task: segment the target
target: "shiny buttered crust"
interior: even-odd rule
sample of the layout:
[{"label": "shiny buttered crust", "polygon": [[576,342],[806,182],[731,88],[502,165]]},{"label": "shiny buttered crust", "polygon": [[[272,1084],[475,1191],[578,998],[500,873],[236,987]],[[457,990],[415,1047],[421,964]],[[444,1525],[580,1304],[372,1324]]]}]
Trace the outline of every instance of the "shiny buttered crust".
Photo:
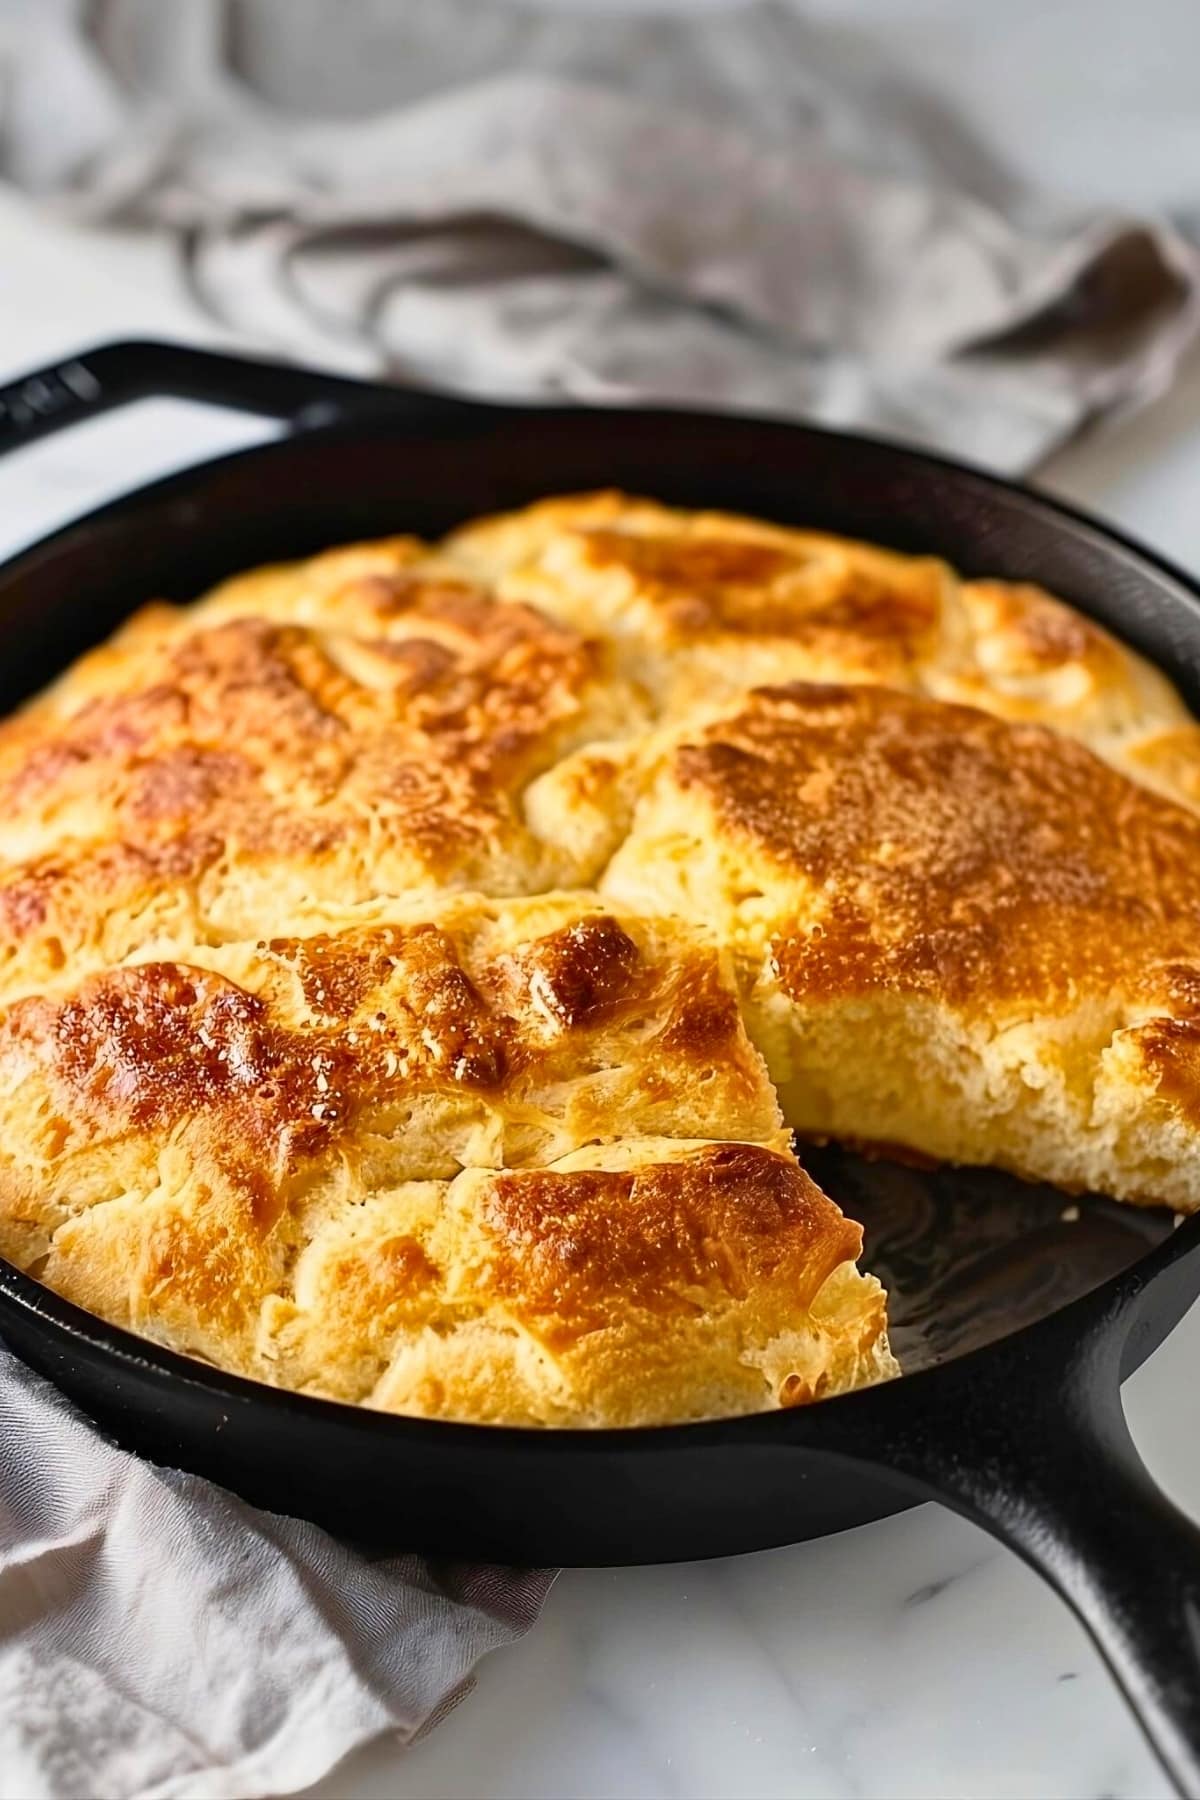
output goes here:
[{"label": "shiny buttered crust", "polygon": [[942,562],[736,517],[603,494],[551,501],[462,529],[437,548],[401,537],[239,577],[189,607],[152,604],[0,730],[0,1251],[81,1305],[164,1344],[275,1384],[409,1413],[506,1423],[617,1425],[691,1419],[800,1403],[893,1373],[881,1287],[856,1267],[862,1236],[796,1163],[788,1129],[893,1145],[1188,1210],[1200,1205],[1200,731],[1165,678],[1093,624],[1033,584],[962,580]]}]

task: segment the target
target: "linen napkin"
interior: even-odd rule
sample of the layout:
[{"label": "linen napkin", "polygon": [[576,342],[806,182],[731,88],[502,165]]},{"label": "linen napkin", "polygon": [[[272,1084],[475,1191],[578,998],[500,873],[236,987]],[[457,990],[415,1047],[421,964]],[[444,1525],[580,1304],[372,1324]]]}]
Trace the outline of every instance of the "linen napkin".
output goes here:
[{"label": "linen napkin", "polygon": [[0,0],[0,172],[97,220],[174,232],[196,302],[240,335],[313,361],[484,394],[617,402],[653,398],[800,416],[907,438],[1012,471],[1031,465],[1091,418],[1145,402],[1163,388],[1197,325],[1200,254],[1165,221],[1068,210],[1025,190],[976,142],[949,99],[923,92],[884,65],[864,41],[770,3],[686,16],[546,11],[480,0],[34,0]]},{"label": "linen napkin", "polygon": [[[330,366],[503,397],[685,401],[871,428],[1017,471],[1091,419],[1145,402],[1165,385],[1197,326],[1200,257],[1166,221],[1067,211],[1025,191],[975,142],[948,102],[900,80],[861,44],[772,4],[682,19],[629,14],[563,15],[467,0],[0,0],[0,175],[103,225],[172,233],[196,304],[245,340]],[[520,1635],[535,1617],[551,1574],[367,1559],[309,1526],[260,1513],[201,1480],[150,1467],[109,1446],[45,1385],[0,1351],[0,1798],[244,1796],[295,1791],[380,1730],[411,1737],[452,1705],[481,1654]]]},{"label": "linen napkin", "polygon": [[0,1796],[12,1800],[247,1800],[307,1787],[356,1746],[389,1730],[407,1742],[461,1698],[482,1655],[521,1636],[534,1622],[553,1573],[427,1562],[409,1554],[373,1560],[306,1523],[261,1512],[206,1481],[146,1463],[108,1444],[53,1388],[0,1348]]}]

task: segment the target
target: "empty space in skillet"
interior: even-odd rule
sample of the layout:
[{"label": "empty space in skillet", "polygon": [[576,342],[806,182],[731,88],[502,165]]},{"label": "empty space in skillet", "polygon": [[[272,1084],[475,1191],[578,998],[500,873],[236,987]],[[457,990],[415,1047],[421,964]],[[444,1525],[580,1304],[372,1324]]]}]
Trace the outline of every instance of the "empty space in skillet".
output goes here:
[{"label": "empty space in skillet", "polygon": [[1072,1197],[1048,1185],[1027,1182],[995,1170],[949,1166],[929,1167],[870,1158],[839,1146],[798,1145],[801,1161],[825,1192],[865,1228],[865,1249],[859,1265],[878,1275],[889,1295],[889,1338],[905,1374],[980,1348],[1044,1318],[1129,1268],[1172,1234],[1176,1220],[1167,1208],[1138,1208],[1093,1195]]}]

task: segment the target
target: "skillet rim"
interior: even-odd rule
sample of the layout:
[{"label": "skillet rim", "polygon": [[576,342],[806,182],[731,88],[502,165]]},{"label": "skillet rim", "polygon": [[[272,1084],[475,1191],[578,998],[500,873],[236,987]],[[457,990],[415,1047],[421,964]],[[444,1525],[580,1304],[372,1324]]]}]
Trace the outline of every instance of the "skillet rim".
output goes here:
[{"label": "skillet rim", "polygon": [[[891,1395],[936,1383],[949,1369],[962,1370],[1000,1348],[1029,1343],[1042,1330],[1067,1328],[1075,1315],[1081,1327],[1133,1297],[1174,1264],[1200,1248],[1199,1213],[1183,1222],[1151,1249],[1085,1293],[1016,1329],[939,1363],[809,1405],[697,1421],[625,1428],[511,1426],[397,1414],[266,1384],[163,1346],[87,1312],[0,1256],[0,1342],[4,1314],[11,1306],[54,1341],[65,1339],[133,1372],[196,1388],[229,1405],[265,1407],[317,1427],[322,1421],[387,1438],[501,1452],[640,1451],[728,1442],[741,1436],[761,1443],[763,1431],[781,1438],[785,1430],[819,1448],[819,1418],[829,1407],[877,1409],[892,1405]],[[0,583],[18,577],[72,538],[155,502],[184,496],[205,477],[278,455],[303,444],[406,436],[441,419],[465,421],[473,414],[501,423],[506,416],[595,421],[610,416],[651,428],[656,419],[688,417],[719,428],[806,438],[884,456],[900,468],[932,469],[965,490],[997,491],[1052,528],[1066,527],[1108,556],[1116,551],[1159,582],[1167,580],[1194,615],[1200,658],[1200,581],[1139,539],[1070,501],[971,463],[878,436],[750,413],[723,414],[685,406],[601,407],[498,403],[397,389],[397,409],[353,414],[194,463],[137,486],[65,522],[0,561]],[[378,395],[380,384],[363,383],[365,392]],[[1200,663],[1191,684],[1200,689]],[[1086,615],[1089,606],[1071,600]]]},{"label": "skillet rim", "polygon": [[[961,487],[998,491],[1053,526],[1065,524],[1107,553],[1115,549],[1148,568],[1153,577],[1171,581],[1194,613],[1200,631],[1200,575],[1193,576],[1167,554],[1087,508],[1050,492],[1035,482],[1007,476],[980,465],[877,434],[851,431],[749,411],[721,413],[682,404],[629,407],[617,405],[545,405],[454,396],[366,381],[357,383],[369,397],[391,392],[396,398],[396,411],[375,407],[291,430],[285,420],[277,436],[176,469],[130,489],[71,518],[0,559],[0,583],[20,573],[22,563],[34,561],[80,531],[105,524],[140,505],[182,493],[201,477],[281,454],[301,443],[335,444],[340,440],[410,436],[423,426],[471,419],[537,418],[563,422],[612,419],[651,426],[658,420],[694,419],[698,425],[834,443],[891,459],[898,465],[938,471]],[[185,394],[183,400],[231,411],[229,404]],[[132,396],[134,401],[175,397],[165,391]],[[142,348],[133,342],[102,347],[116,349]],[[210,352],[213,363],[239,361]],[[1088,606],[1073,599],[1070,604],[1091,617]],[[290,371],[303,379],[304,369]]]},{"label": "skillet rim", "polygon": [[1200,1216],[1188,1218],[1157,1245],[1089,1291],[1004,1335],[926,1367],[799,1407],[767,1410],[696,1421],[616,1428],[515,1426],[408,1415],[269,1385],[158,1344],[85,1311],[0,1256],[0,1319],[11,1304],[51,1334],[96,1352],[129,1371],[196,1388],[227,1404],[263,1408],[318,1428],[322,1421],[387,1438],[482,1449],[484,1443],[499,1452],[621,1451],[693,1447],[744,1437],[762,1443],[762,1433],[804,1435],[811,1448],[819,1448],[819,1418],[834,1406],[845,1421],[847,1406],[858,1406],[860,1422],[867,1407],[890,1407],[892,1394],[913,1395],[915,1383],[925,1393],[951,1370],[960,1373],[1002,1348],[1031,1344],[1040,1331],[1085,1330],[1111,1311],[1120,1310],[1174,1264],[1200,1251]]}]

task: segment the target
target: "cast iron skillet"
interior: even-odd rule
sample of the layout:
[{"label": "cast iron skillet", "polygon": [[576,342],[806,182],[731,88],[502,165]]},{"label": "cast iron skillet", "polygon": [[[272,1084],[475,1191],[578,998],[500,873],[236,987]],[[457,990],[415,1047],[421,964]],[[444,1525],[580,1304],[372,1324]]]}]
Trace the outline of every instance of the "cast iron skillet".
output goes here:
[{"label": "cast iron skillet", "polygon": [[[1180,1792],[1200,1797],[1200,1532],[1157,1490],[1128,1435],[1118,1386],[1174,1326],[1200,1290],[1200,1217],[1174,1229],[1171,1217],[1084,1199],[1076,1219],[1061,1195],[977,1171],[924,1172],[813,1149],[813,1172],[868,1230],[866,1262],[886,1280],[905,1379],[806,1409],[686,1427],[585,1433],[492,1428],[408,1420],[271,1390],[159,1349],[94,1319],[0,1262],[0,1331],[117,1438],[163,1463],[199,1470],[269,1508],[305,1515],[362,1540],[494,1560],[607,1564],[723,1555],[818,1536],[933,1497],[977,1521],[1043,1573],[1085,1623]],[[151,394],[183,395],[274,414],[295,429],[280,441],[190,470],[106,506],[0,567],[0,709],[36,687],[150,595],[187,598],[234,569],[400,528],[436,534],[466,517],[552,492],[615,484],[677,503],[719,505],[943,555],[965,571],[1040,580],[1130,639],[1200,699],[1200,595],[1188,579],[1098,524],[1029,492],[931,457],[820,430],[671,411],[536,410],[475,405],[162,345],[109,345],[0,390],[0,452],[108,406]]]}]

